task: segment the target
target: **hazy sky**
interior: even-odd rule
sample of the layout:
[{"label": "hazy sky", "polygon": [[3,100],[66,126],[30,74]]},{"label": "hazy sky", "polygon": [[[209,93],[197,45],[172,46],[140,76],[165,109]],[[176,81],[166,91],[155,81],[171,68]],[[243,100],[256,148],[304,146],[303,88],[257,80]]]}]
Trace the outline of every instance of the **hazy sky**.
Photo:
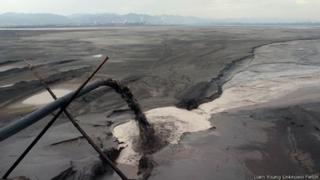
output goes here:
[{"label": "hazy sky", "polygon": [[129,13],[141,13],[155,15],[160,15],[165,14],[190,16],[214,18],[215,19],[230,18],[281,19],[306,20],[320,20],[320,0],[0,0],[0,13],[7,12],[28,12],[39,13],[39,12],[63,14],[84,13],[100,13],[105,12],[122,14]]}]

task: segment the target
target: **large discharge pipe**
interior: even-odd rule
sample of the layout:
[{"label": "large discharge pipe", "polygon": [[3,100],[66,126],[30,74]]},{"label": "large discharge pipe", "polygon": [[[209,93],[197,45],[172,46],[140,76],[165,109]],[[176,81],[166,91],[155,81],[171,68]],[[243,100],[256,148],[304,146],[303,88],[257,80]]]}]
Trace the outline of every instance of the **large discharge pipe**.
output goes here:
[{"label": "large discharge pipe", "polygon": [[[148,122],[138,103],[128,88],[120,84],[116,81],[111,79],[101,80],[88,85],[81,90],[77,98],[103,86],[107,86],[110,87],[120,94],[122,98],[126,101],[131,110],[135,113],[135,119],[139,125],[140,135],[141,139],[144,144],[150,144],[153,140],[154,130]],[[72,92],[54,101],[43,107],[38,109],[27,115],[19,119],[15,120],[11,123],[5,126],[0,129],[0,142],[8,138],[24,129],[37,122],[51,113],[68,103],[70,99],[74,94],[76,92]]]}]

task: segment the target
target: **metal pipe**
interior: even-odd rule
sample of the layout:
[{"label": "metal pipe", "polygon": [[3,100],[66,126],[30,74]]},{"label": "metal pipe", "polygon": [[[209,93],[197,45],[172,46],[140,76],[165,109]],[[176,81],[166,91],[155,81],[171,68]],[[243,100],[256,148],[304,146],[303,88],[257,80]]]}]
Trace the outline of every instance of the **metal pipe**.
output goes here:
[{"label": "metal pipe", "polygon": [[[45,117],[54,111],[66,105],[70,100],[75,93],[76,92],[72,92],[54,101],[43,107],[38,109],[27,115],[19,119],[15,120],[7,125],[1,128],[0,129],[0,142],[8,138],[24,129],[37,122],[41,119]],[[77,96],[77,98],[82,96],[102,86],[107,86],[109,80],[100,80],[102,81],[97,81],[91,84],[84,87]]]},{"label": "metal pipe", "polygon": [[[71,115],[67,109],[67,108],[63,109],[62,109],[64,114],[65,114],[74,126],[83,136],[87,141],[96,151],[99,155],[101,159],[104,163],[109,164],[113,170],[117,172],[117,173],[122,179],[126,180],[128,179],[124,174],[109,158],[95,143],[91,137],[85,132],[77,122],[77,120]],[[55,100],[59,99],[57,97],[45,81],[32,67],[34,67],[26,60],[25,60],[34,76],[39,80],[52,97]],[[48,125],[46,125],[50,127],[51,125],[52,124]],[[8,176],[4,176],[5,179]]]},{"label": "metal pipe", "polygon": [[95,70],[77,89],[67,102],[63,105],[59,111],[49,122],[45,127],[45,128],[41,130],[41,131],[33,140],[27,147],[14,163],[10,167],[6,172],[3,177],[3,179],[7,179],[7,178],[11,173],[20,163],[24,158],[31,150],[41,138],[47,131],[58,118],[63,112],[63,110],[69,106],[76,97],[77,99],[77,97],[80,92],[88,83],[94,76],[102,67],[106,62],[108,59],[107,55],[105,58]]}]

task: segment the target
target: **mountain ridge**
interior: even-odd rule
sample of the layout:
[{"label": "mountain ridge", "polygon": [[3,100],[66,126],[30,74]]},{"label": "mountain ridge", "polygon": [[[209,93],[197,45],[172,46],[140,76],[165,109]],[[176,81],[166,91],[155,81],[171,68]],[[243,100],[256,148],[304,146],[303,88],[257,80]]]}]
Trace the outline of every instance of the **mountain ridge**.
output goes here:
[{"label": "mountain ridge", "polygon": [[267,20],[241,19],[212,19],[195,17],[174,15],[151,15],[134,13],[130,13],[122,15],[111,13],[97,13],[93,14],[87,13],[83,13],[68,15],[61,15],[49,13],[14,13],[11,12],[7,13],[0,14],[0,27],[17,27],[40,26],[97,26],[120,25],[192,25],[196,26],[200,25],[239,24],[300,24],[298,23],[307,24],[317,24],[320,22],[307,22],[284,20]]}]

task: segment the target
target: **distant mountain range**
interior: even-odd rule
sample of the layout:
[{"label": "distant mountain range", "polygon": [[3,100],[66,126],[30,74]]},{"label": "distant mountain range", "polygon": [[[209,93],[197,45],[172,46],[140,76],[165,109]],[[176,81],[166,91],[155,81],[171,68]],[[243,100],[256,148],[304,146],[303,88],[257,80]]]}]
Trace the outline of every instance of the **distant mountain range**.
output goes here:
[{"label": "distant mountain range", "polygon": [[0,15],[0,26],[3,27],[29,26],[94,26],[117,25],[202,25],[210,23],[210,20],[206,19],[192,17],[174,16],[153,16],[141,14],[130,14],[122,15],[106,13],[100,14],[77,14],[66,16],[59,15],[53,14],[40,14],[18,13],[5,13]]},{"label": "distant mountain range", "polygon": [[210,25],[233,24],[283,24],[315,24],[312,22],[278,21],[268,20],[266,21],[248,20],[234,20],[230,19],[220,20],[216,20],[201,18],[169,15],[155,16],[148,15],[142,14],[135,14],[133,13],[122,15],[106,13],[96,14],[77,14],[66,16],[54,14],[44,13],[39,14],[25,13],[4,13],[0,15],[0,27],[43,27],[66,26],[99,26],[122,25]]}]

